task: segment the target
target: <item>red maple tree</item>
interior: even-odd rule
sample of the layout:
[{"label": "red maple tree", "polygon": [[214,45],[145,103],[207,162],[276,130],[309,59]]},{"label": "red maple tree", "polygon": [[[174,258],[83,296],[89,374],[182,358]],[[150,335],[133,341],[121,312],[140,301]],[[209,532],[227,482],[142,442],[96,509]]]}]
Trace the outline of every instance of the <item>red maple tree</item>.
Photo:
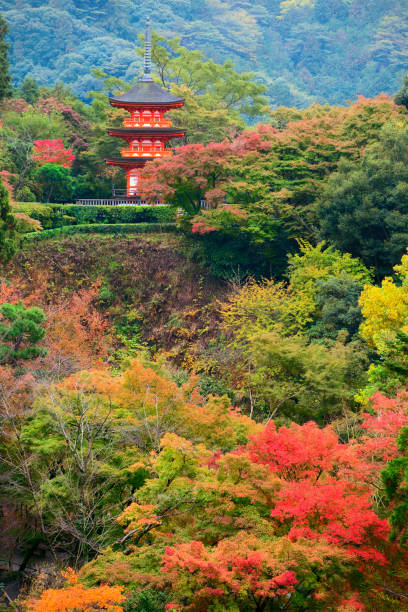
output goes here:
[{"label": "red maple tree", "polygon": [[65,149],[62,139],[46,139],[44,140],[38,140],[34,141],[34,148],[33,159],[37,161],[37,165],[42,166],[46,164],[51,163],[66,167],[71,167],[75,157],[73,154],[73,149]]}]

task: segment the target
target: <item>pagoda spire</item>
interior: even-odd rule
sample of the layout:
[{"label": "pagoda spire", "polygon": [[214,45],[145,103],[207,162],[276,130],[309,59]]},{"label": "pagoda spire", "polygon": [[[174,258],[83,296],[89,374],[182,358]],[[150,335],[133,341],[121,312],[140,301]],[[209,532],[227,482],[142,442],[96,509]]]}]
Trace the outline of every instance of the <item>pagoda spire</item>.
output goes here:
[{"label": "pagoda spire", "polygon": [[150,21],[150,17],[147,17],[146,23],[145,38],[145,42],[144,65],[144,74],[142,80],[143,82],[147,82],[152,81],[151,72],[151,38]]}]

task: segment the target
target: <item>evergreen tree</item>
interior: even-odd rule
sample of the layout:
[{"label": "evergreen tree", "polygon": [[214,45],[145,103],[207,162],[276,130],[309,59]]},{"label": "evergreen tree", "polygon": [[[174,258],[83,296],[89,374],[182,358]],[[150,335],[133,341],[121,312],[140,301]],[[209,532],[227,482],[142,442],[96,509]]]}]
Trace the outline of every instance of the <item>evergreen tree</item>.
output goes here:
[{"label": "evergreen tree", "polygon": [[408,243],[408,216],[407,212],[408,196],[408,128],[395,122],[381,128],[379,142],[366,148],[362,160],[358,163],[344,160],[339,166],[338,172],[332,174],[327,183],[321,201],[316,207],[320,222],[321,238],[328,241],[336,248],[362,260],[367,267],[375,269],[377,278],[390,274],[394,265],[398,262],[405,250]]},{"label": "evergreen tree", "polygon": [[15,246],[16,228],[15,219],[11,213],[8,191],[0,179],[0,261],[6,263],[10,260],[15,251]]},{"label": "evergreen tree", "polygon": [[408,510],[407,481],[408,471],[408,427],[404,426],[401,430],[397,440],[398,449],[401,455],[390,461],[381,475],[385,486],[386,498],[391,511],[389,518],[392,528],[391,536],[393,540],[398,539],[403,543],[406,543],[408,538],[407,528]]},{"label": "evergreen tree", "polygon": [[30,104],[35,104],[38,100],[40,96],[40,88],[37,80],[30,77],[26,76],[21,85],[21,87],[19,92],[22,98],[26,100]]},{"label": "evergreen tree", "polygon": [[11,91],[11,79],[9,71],[8,53],[9,45],[5,40],[6,35],[8,34],[9,28],[8,24],[0,14],[0,100],[10,95]]},{"label": "evergreen tree", "polygon": [[13,304],[5,303],[0,306],[0,363],[14,363],[19,360],[23,359],[25,360],[35,358],[41,355],[45,354],[45,349],[36,345],[43,339],[45,332],[42,326],[45,320],[44,312],[39,308],[35,307],[28,309],[22,304]]},{"label": "evergreen tree", "polygon": [[71,200],[73,195],[73,182],[70,170],[69,168],[52,163],[47,163],[35,171],[34,178],[40,187],[42,194],[42,202],[48,202],[52,201],[59,202],[66,202]]},{"label": "evergreen tree", "polygon": [[408,110],[408,72],[407,72],[404,77],[402,86],[398,92],[395,96],[394,100],[397,105],[405,106]]},{"label": "evergreen tree", "polygon": [[361,309],[358,304],[358,300],[364,286],[346,273],[340,276],[332,276],[326,279],[317,280],[316,285],[316,304],[318,308],[318,314],[317,319],[308,331],[310,339],[328,339],[335,340],[341,330],[347,330],[350,340],[357,340],[359,326],[362,320]]}]

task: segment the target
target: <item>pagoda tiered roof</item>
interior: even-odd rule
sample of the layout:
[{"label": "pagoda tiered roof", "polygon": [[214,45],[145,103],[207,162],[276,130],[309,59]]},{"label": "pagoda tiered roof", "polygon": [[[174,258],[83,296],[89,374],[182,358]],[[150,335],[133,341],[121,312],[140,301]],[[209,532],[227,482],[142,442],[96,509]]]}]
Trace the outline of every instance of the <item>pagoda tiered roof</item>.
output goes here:
[{"label": "pagoda tiered roof", "polygon": [[162,88],[157,84],[146,76],[141,80],[130,90],[119,96],[108,98],[112,106],[126,106],[149,107],[166,106],[164,107],[175,108],[182,106],[184,102],[184,98],[178,97],[173,95],[168,91]]}]

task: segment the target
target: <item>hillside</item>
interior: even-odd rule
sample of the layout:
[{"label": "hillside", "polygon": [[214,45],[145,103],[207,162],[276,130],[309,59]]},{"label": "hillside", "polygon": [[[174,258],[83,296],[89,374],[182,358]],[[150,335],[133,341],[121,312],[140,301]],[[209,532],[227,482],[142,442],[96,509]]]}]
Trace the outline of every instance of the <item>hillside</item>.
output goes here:
[{"label": "hillside", "polygon": [[304,106],[314,101],[341,104],[357,95],[374,96],[382,92],[392,93],[397,90],[408,59],[404,44],[408,31],[408,9],[405,0],[285,0],[259,0],[255,1],[215,0],[185,2],[177,0],[163,0],[159,5],[151,0],[141,3],[135,0],[49,0],[0,0],[0,10],[10,24],[11,64],[16,84],[28,75],[49,86],[60,79],[85,100],[88,92],[101,85],[90,73],[90,68],[101,67],[109,74],[129,81],[140,72],[141,60],[134,52],[137,34],[143,31],[145,16],[151,14],[154,30],[167,37],[179,36],[188,49],[198,49],[219,63],[231,58],[239,71],[254,71],[259,79],[268,85],[271,105]]},{"label": "hillside", "polygon": [[206,271],[186,259],[182,252],[180,241],[176,236],[152,236],[131,237],[79,236],[42,242],[27,247],[15,257],[6,274],[14,286],[26,288],[22,293],[27,297],[37,287],[37,300],[51,308],[63,295],[66,300],[76,292],[93,287],[97,288],[94,298],[95,303],[109,323],[113,332],[110,341],[113,351],[130,342],[129,349],[139,350],[144,346],[159,351],[165,351],[167,357],[180,366],[193,347],[202,349],[213,334],[217,315],[217,301],[226,295],[228,288],[227,284],[214,278]]}]

